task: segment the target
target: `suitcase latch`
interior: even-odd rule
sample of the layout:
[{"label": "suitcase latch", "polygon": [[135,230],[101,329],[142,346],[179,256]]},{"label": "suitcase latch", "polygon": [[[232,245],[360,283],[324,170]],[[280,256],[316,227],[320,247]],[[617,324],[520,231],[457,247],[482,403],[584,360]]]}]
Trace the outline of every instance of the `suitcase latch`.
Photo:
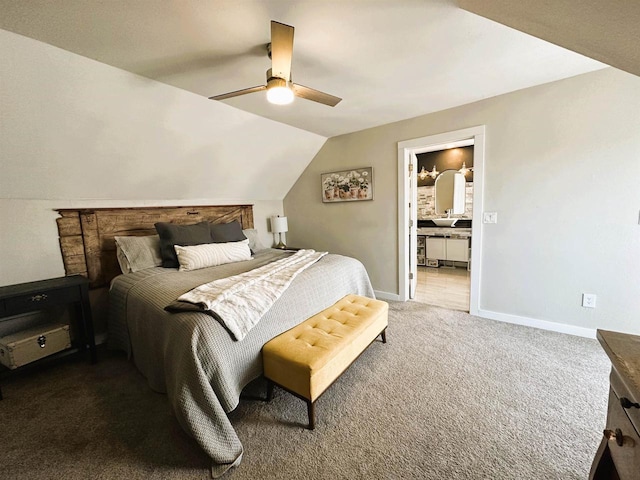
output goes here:
[{"label": "suitcase latch", "polygon": [[45,348],[46,342],[46,336],[44,335],[42,335],[38,337],[37,341],[40,347],[41,348]]}]

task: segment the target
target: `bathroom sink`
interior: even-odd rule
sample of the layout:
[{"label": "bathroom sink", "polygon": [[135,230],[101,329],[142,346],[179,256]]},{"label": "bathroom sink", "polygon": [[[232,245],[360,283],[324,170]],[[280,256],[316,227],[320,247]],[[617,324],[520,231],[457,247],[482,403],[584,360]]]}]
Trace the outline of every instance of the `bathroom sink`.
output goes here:
[{"label": "bathroom sink", "polygon": [[438,226],[445,227],[453,227],[458,220],[458,218],[435,218],[431,220]]}]

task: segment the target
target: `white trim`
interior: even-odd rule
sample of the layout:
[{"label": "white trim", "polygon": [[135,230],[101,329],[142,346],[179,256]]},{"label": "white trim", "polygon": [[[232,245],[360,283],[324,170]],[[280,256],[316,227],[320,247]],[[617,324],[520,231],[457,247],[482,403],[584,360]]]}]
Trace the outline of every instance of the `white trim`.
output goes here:
[{"label": "white trim", "polygon": [[[409,225],[410,215],[408,204],[406,200],[410,189],[408,171],[411,160],[410,149],[410,145],[404,145],[408,142],[398,142],[398,225],[397,229],[399,254],[398,255],[398,297],[400,301],[407,301],[409,298],[409,271],[407,258],[409,258],[409,243],[407,240],[406,229]],[[414,169],[418,166],[414,165]]]},{"label": "white trim", "polygon": [[400,301],[401,299],[399,295],[397,294],[381,291],[375,290],[374,292],[377,299],[389,301]]},{"label": "white trim", "polygon": [[485,310],[479,310],[477,316],[484,318],[498,321],[508,323],[526,326],[540,329],[589,338],[596,339],[596,329],[593,329],[543,320],[515,315]]},{"label": "white trim", "polygon": [[485,146],[485,126],[481,125],[464,129],[398,142],[398,255],[399,260],[398,271],[399,300],[404,301],[408,300],[409,296],[408,262],[409,256],[409,244],[406,233],[409,223],[409,211],[407,197],[409,190],[409,179],[407,174],[411,160],[410,152],[419,153],[431,150],[436,146],[444,148],[449,144],[455,144],[473,139],[474,146],[474,190],[473,203],[471,280],[470,301],[469,309],[472,315],[478,315],[480,302],[480,290],[482,261],[482,243],[483,225],[482,221],[484,178]]}]

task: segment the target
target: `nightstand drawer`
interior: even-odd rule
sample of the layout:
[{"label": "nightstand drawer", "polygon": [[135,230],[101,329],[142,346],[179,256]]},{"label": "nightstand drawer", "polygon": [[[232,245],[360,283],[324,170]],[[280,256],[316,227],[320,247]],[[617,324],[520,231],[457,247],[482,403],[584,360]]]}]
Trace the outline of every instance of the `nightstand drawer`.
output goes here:
[{"label": "nightstand drawer", "polygon": [[[617,397],[616,400],[617,404],[623,409],[637,432],[640,432],[640,408],[633,405],[640,405],[640,398],[635,398],[631,392],[627,388],[615,368],[611,370],[610,381],[611,387]],[[621,402],[624,402],[626,407],[622,406]]]},{"label": "nightstand drawer", "polygon": [[5,316],[23,313],[57,305],[65,305],[80,299],[80,293],[79,289],[61,288],[63,289],[36,291],[4,300]]},{"label": "nightstand drawer", "polygon": [[608,442],[609,451],[620,480],[637,480],[640,469],[640,437],[634,428],[620,403],[618,398],[612,388],[610,392],[608,416],[607,419],[607,430],[605,430],[605,436],[610,435]]}]

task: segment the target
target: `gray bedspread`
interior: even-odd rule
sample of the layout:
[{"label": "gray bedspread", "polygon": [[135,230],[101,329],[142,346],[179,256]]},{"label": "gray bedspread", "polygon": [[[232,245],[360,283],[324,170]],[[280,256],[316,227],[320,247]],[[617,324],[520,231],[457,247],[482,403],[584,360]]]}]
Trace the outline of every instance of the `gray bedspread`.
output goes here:
[{"label": "gray bedspread", "polygon": [[242,388],[262,374],[261,347],[270,339],[336,302],[349,293],[375,297],[364,266],[353,258],[329,254],[298,275],[289,287],[244,339],[237,342],[212,316],[199,312],[168,313],[163,309],[179,296],[200,285],[216,279],[238,274],[274,261],[290,253],[269,249],[257,253],[253,260],[186,272],[158,267],[116,277],[112,282],[110,294],[109,347],[122,349],[131,354],[137,367],[145,376],[151,388],[167,394],[178,421],[212,459],[212,473],[215,478],[242,460],[242,445],[226,414],[237,406]]}]

